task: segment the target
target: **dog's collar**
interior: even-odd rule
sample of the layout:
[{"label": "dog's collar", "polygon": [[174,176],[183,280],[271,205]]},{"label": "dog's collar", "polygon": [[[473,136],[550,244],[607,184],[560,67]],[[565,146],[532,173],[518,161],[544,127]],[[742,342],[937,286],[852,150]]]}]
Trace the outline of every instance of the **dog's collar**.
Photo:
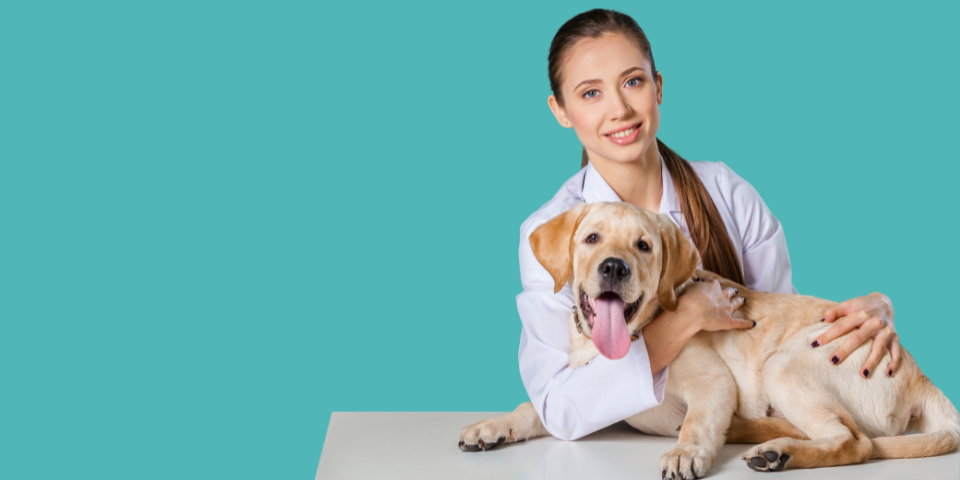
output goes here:
[{"label": "dog's collar", "polygon": [[[572,305],[572,313],[575,318],[577,331],[582,335],[592,340],[591,336],[584,333],[580,322],[580,318],[578,314],[577,315],[576,305]],[[633,332],[631,335],[631,341],[637,340],[640,337]]]}]

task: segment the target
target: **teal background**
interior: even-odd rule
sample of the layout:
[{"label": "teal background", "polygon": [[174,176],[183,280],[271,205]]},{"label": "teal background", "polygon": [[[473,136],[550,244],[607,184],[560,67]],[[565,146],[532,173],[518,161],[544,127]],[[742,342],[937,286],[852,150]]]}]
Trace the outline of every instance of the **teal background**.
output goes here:
[{"label": "teal background", "polygon": [[836,2],[773,3],[559,2],[546,3],[250,2],[4,2],[0,8],[0,394],[0,478],[313,478],[332,411],[508,411],[527,399],[517,370],[519,225],[580,168],[580,146],[573,132],[558,126],[547,106],[546,52],[554,32],[574,14],[599,6],[630,13],[648,33],[665,88],[660,138],[690,160],[723,161],[754,185],[784,227],[799,292],[839,300],[880,290],[894,300],[897,330],[928,376],[957,403],[956,233],[958,69],[955,52],[958,3]]}]

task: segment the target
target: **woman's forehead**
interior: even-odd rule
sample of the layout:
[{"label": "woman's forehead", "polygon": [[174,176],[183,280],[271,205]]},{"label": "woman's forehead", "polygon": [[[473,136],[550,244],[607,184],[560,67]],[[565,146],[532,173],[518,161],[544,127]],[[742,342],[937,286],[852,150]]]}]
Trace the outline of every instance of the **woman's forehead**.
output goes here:
[{"label": "woman's forehead", "polygon": [[608,34],[598,38],[584,38],[577,42],[568,53],[564,66],[565,78],[564,82],[571,90],[584,81],[597,80],[606,82],[612,79],[618,79],[624,71],[634,67],[639,67],[650,76],[650,62],[634,42],[620,34]]}]

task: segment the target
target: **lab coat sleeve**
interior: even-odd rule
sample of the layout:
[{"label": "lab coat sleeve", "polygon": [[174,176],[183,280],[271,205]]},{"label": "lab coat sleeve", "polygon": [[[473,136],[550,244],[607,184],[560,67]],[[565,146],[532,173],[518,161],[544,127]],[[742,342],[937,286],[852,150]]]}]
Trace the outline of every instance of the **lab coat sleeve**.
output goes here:
[{"label": "lab coat sleeve", "polygon": [[784,232],[780,223],[766,205],[754,187],[722,162],[718,162],[720,166],[728,202],[736,220],[743,246],[741,256],[744,272],[745,284],[748,288],[759,291],[782,293],[798,293],[792,283],[790,262]]},{"label": "lab coat sleeve", "polygon": [[529,234],[548,219],[534,215],[522,225],[519,255],[523,290],[516,298],[522,325],[518,357],[521,377],[529,397],[546,430],[555,437],[564,440],[575,440],[662,403],[668,373],[668,366],[653,376],[643,338],[633,341],[626,356],[615,361],[599,355],[586,365],[571,369],[567,368],[570,344],[569,315],[575,300],[569,283],[555,295],[553,278],[534,256],[529,241]]}]

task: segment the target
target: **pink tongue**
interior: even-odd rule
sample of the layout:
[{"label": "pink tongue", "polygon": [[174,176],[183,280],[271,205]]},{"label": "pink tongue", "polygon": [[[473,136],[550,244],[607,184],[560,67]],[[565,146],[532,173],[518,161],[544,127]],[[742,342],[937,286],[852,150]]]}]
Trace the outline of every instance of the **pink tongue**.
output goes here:
[{"label": "pink tongue", "polygon": [[603,356],[612,359],[620,359],[626,355],[630,347],[630,339],[623,313],[624,302],[619,298],[607,299],[596,298],[597,310],[591,336],[594,344]]}]

